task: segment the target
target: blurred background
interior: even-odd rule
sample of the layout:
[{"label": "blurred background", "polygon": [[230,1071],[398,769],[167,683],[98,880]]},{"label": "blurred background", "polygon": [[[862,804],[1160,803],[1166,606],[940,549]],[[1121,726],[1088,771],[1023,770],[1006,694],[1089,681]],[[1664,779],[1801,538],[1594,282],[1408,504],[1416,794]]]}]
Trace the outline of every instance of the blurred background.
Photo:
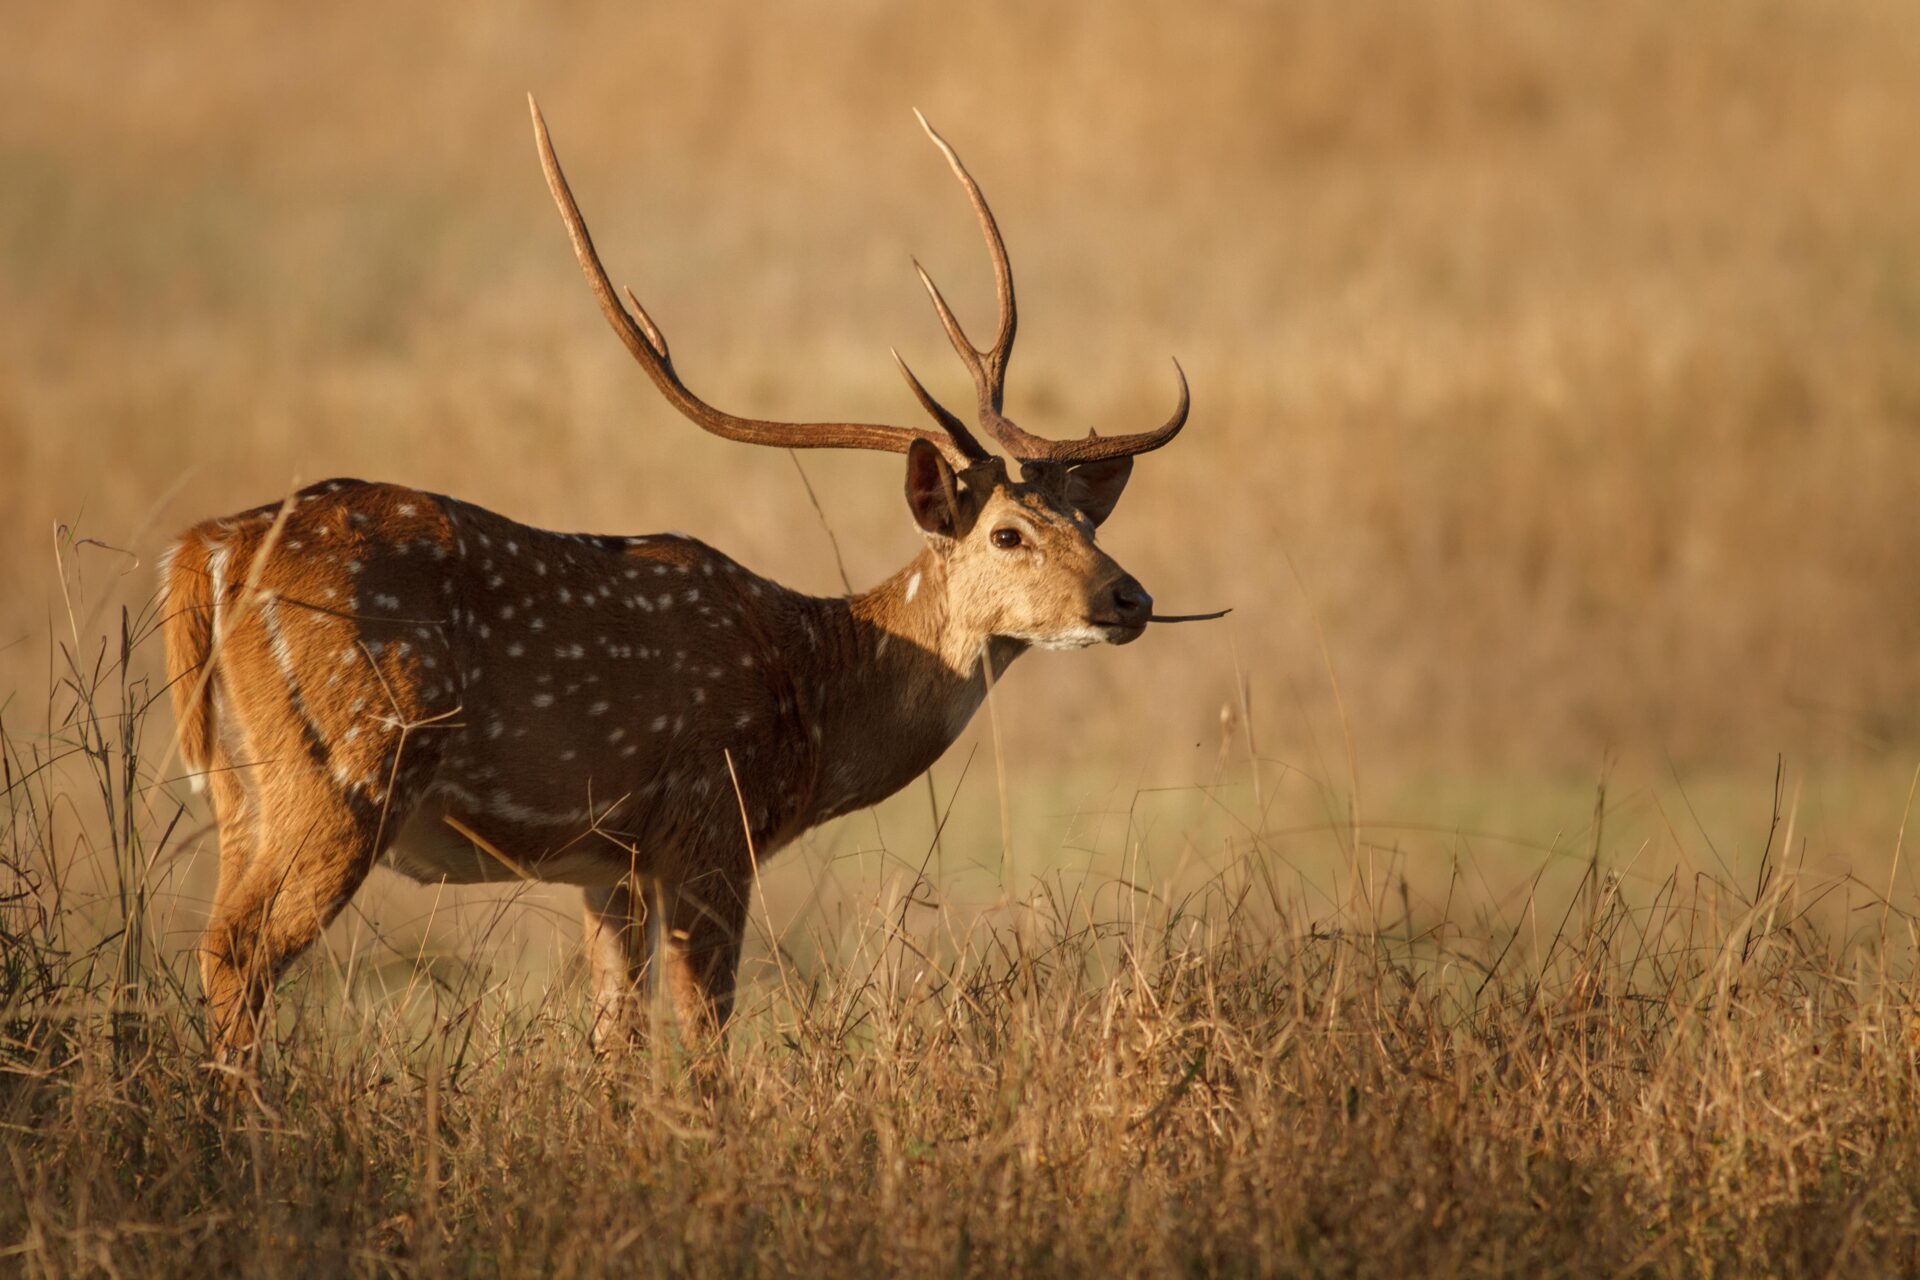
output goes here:
[{"label": "blurred background", "polygon": [[[1144,459],[1102,542],[1172,611],[1233,607],[1228,622],[1158,630],[1126,649],[1024,658],[998,710],[1014,804],[1039,821],[1108,793],[1206,785],[1259,766],[1329,814],[1396,806],[1453,828],[1496,806],[1511,824],[1541,797],[1583,815],[1602,771],[1739,783],[1738,811],[1762,834],[1776,759],[1817,782],[1839,822],[1870,814],[1875,849],[1890,849],[1920,733],[1920,9],[1901,0],[1678,5],[1665,1],[1142,4],[344,3],[302,8],[189,0],[164,6],[8,4],[0,69],[0,681],[16,723],[43,691],[70,600],[145,599],[154,555],[176,528],[334,474],[382,478],[454,494],[542,526],[612,532],[687,529],[791,586],[839,592],[834,549],[790,457],[710,439],[665,407],[591,304],[539,175],[524,98],[537,93],[610,271],[648,302],[691,385],[738,413],[918,422],[886,352],[894,345],[950,404],[971,399],[908,262],[917,253],[978,335],[991,331],[991,276],[965,201],[909,111],[918,105],[968,159],[1008,235],[1023,307],[1008,410],[1032,431],[1136,430],[1165,417],[1175,353],[1193,381],[1194,416],[1177,445]],[[801,455],[855,587],[873,583],[914,551],[896,457]],[[935,771],[943,801],[986,721]],[[984,754],[965,783],[988,813],[999,803]]]}]

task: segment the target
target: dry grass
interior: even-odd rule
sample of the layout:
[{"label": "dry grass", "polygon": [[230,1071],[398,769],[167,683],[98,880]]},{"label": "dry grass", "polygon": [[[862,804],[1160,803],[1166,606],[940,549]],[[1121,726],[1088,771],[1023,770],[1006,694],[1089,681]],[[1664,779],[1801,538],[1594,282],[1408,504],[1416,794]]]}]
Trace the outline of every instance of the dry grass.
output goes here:
[{"label": "dry grass", "polygon": [[[1911,1274],[1920,1261],[1920,1011],[1913,999],[1914,920],[1861,880],[1810,870],[1798,799],[1784,778],[1750,844],[1724,831],[1655,851],[1607,835],[1610,801],[1536,864],[1523,896],[1501,902],[1464,833],[1391,845],[1334,822],[1305,833],[1262,822],[1233,778],[1192,798],[1235,811],[1229,832],[1158,830],[1133,807],[1109,856],[1037,877],[989,911],[957,906],[930,872],[941,843],[876,851],[882,890],[796,904],[769,893],[730,1050],[698,1072],[670,1038],[627,1058],[596,1060],[586,1046],[579,963],[561,946],[557,981],[528,980],[522,960],[490,937],[506,915],[540,905],[499,893],[450,951],[416,928],[328,948],[281,989],[279,1041],[237,1102],[210,1079],[188,959],[163,925],[182,906],[163,869],[200,838],[168,793],[145,788],[153,768],[137,625],[129,648],[77,654],[50,702],[49,732],[5,742],[9,810],[0,871],[0,1257],[20,1275],[395,1274],[1223,1274],[1486,1275]],[[1703,849],[1750,870],[1750,878],[1650,870]],[[1444,898],[1409,889],[1408,870],[1453,846]]]},{"label": "dry grass", "polygon": [[[295,19],[241,0],[134,9],[102,2],[12,8],[0,56],[0,1004],[0,1272],[64,1274],[776,1272],[1854,1275],[1920,1271],[1910,809],[1920,702],[1920,170],[1920,11],[1901,1],[1111,5],[952,4],[330,5]],[[150,713],[149,558],[172,528],[330,473],[418,482],[560,528],[690,529],[788,583],[837,591],[833,558],[788,460],[706,440],[661,409],[591,310],[540,184],[523,110],[537,90],[611,268],[648,298],[690,380],[745,411],[899,417],[889,343],[951,393],[959,383],[906,264],[917,251],[970,318],[990,304],[966,211],[906,110],[918,104],[958,143],[996,202],[1021,276],[1024,321],[1009,408],[1054,434],[1160,418],[1171,350],[1194,378],[1196,418],[1180,445],[1145,461],[1103,541],[1172,608],[1237,607],[1229,626],[1168,630],[1126,650],[1024,659],[998,703],[1012,791],[1001,797],[981,725],[907,794],[818,833],[769,867],[733,1046],[702,1093],[675,1048],[615,1063],[587,1055],[572,895],[371,887],[290,980],[256,1100],[228,1111],[205,1078],[191,949],[211,880],[205,811],[174,799],[166,713]],[[895,460],[805,458],[858,585],[908,554]]]}]

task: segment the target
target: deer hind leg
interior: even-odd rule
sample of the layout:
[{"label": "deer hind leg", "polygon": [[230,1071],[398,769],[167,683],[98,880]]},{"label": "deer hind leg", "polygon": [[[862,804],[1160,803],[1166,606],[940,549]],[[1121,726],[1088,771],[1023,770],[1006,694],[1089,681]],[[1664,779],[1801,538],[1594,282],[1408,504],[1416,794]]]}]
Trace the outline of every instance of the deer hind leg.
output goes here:
[{"label": "deer hind leg", "polygon": [[261,1016],[276,980],[291,961],[313,943],[356,891],[390,838],[399,815],[381,815],[375,807],[341,792],[324,792],[300,804],[268,805],[258,828],[258,846],[235,886],[222,890],[202,942],[203,973],[217,1050],[223,1059],[249,1059],[256,1048]]},{"label": "deer hind leg", "polygon": [[[202,942],[202,970],[216,1054],[221,1060],[247,1061],[256,1049],[262,1012],[277,977],[333,920],[401,829],[434,773],[441,751],[441,737],[422,733],[410,738],[395,725],[377,726],[350,739],[323,737],[314,723],[283,701],[257,696],[234,717],[247,731],[223,735],[226,753],[249,760],[229,772],[239,777],[241,793],[231,805],[216,792],[222,815],[222,879]],[[238,837],[231,853],[226,842],[230,826]]]},{"label": "deer hind leg", "polygon": [[683,1036],[691,1046],[704,1046],[723,1036],[732,1011],[746,916],[746,886],[739,878],[714,872],[679,885],[670,896],[660,945],[663,975]]},{"label": "deer hind leg", "polygon": [[[222,1057],[249,1057],[257,1043],[260,1015],[277,976],[332,920],[403,826],[439,768],[459,705],[457,672],[443,629],[432,623],[338,615],[276,585],[272,572],[254,574],[249,553],[235,552],[224,579],[265,583],[245,601],[216,593],[216,678],[212,721],[221,754],[238,764],[245,793],[234,805],[235,823],[223,821],[222,881],[203,942],[203,972],[216,1050]],[[354,611],[406,589],[404,583],[372,580],[372,569],[352,587],[345,568],[328,598],[345,597]],[[252,812],[251,834],[226,852],[223,838]],[[434,618],[440,605],[402,602],[420,618]]]},{"label": "deer hind leg", "polygon": [[583,914],[584,942],[589,964],[594,1015],[591,1037],[596,1052],[607,1052],[643,1041],[649,1029],[650,1000],[649,985],[652,949],[646,887],[630,878],[608,888],[586,888]]},{"label": "deer hind leg", "polygon": [[203,937],[200,961],[203,989],[211,998],[216,989],[225,990],[227,984],[214,948],[211,923],[223,917],[226,902],[233,897],[255,857],[260,838],[261,813],[254,767],[245,757],[244,748],[225,735],[216,739],[206,775],[217,826],[219,858],[218,875],[207,932]]}]

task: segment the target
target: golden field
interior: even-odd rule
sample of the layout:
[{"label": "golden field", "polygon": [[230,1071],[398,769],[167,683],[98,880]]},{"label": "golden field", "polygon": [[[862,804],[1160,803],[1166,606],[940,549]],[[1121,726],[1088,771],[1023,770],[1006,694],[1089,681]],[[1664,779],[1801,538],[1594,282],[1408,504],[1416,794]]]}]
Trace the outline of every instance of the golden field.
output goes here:
[{"label": "golden field", "polygon": [[[1905,838],[1920,737],[1920,11],[1903,2],[1207,4],[328,6],[195,4],[0,7],[0,948],[0,1269],[34,1275],[579,1273],[1904,1274],[1920,1267],[1912,857]],[[1117,650],[1025,657],[979,722],[920,787],[812,835],[768,869],[731,1049],[696,1089],[671,1046],[629,1063],[589,1055],[570,893],[414,889],[381,872],[283,992],[281,1043],[236,1109],[204,1073],[190,950],[211,879],[209,815],[176,784],[151,623],[152,560],[174,529],[332,474],[402,480],[564,530],[690,530],[774,578],[823,593],[874,582],[913,551],[896,458],[807,454],[795,460],[707,438],[665,408],[593,311],[540,178],[525,114],[536,92],[611,271],[647,301],[693,386],[738,412],[914,422],[890,344],[955,405],[966,387],[910,270],[917,254],[977,331],[991,314],[987,264],[962,198],[909,112],[921,107],[966,156],[1008,234],[1023,306],[1008,412],[1044,434],[1138,429],[1165,416],[1177,354],[1194,384],[1194,419],[1176,445],[1144,459],[1102,542],[1172,610],[1235,609]]]}]

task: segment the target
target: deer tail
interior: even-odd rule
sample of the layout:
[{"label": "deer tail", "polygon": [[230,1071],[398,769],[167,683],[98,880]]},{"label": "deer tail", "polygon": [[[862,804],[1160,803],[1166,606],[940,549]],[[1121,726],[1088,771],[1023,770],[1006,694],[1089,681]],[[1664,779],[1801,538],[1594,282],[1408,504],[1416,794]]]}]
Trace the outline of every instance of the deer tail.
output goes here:
[{"label": "deer tail", "polygon": [[213,691],[215,647],[229,548],[189,536],[171,546],[162,558],[160,568],[166,671],[176,717],[179,754],[189,773],[189,784],[196,793],[206,789],[206,772],[212,767],[215,753],[215,727]]}]

